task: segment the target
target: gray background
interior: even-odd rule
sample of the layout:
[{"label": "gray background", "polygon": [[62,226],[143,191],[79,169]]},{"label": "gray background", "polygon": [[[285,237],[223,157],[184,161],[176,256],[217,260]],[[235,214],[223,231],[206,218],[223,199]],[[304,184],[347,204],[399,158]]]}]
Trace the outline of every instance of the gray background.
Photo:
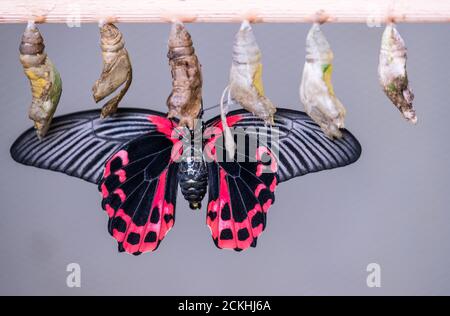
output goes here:
[{"label": "gray background", "polygon": [[[412,126],[405,122],[380,89],[376,73],[382,28],[370,28],[363,24],[325,25],[324,30],[335,53],[334,83],[336,92],[348,110],[346,125],[362,143],[363,153],[359,161],[349,167],[300,177],[278,187],[276,204],[270,209],[267,229],[259,240],[258,248],[239,253],[215,249],[205,222],[205,210],[193,212],[179,196],[176,224],[157,251],[136,257],[116,252],[116,243],[106,231],[107,216],[100,208],[100,196],[95,187],[76,178],[16,164],[9,156],[9,147],[17,136],[32,123],[26,118],[30,97],[29,85],[18,60],[18,46],[24,25],[0,25],[0,84],[0,200],[0,294],[68,294],[253,295],[355,294],[370,295],[389,294],[450,294],[450,167],[450,133],[448,96],[450,88],[449,24],[400,25],[399,29],[409,48],[409,75],[416,97],[415,102],[420,124]],[[64,89],[57,114],[96,108],[91,96],[91,86],[102,70],[97,25],[84,25],[80,28],[69,28],[64,25],[41,25],[47,51],[62,75]],[[120,25],[134,66],[134,81],[121,106],[144,107],[165,111],[165,101],[170,91],[170,75],[166,58],[168,25]],[[301,109],[298,94],[298,87],[304,60],[304,42],[309,24],[255,25],[255,32],[263,54],[266,94],[279,106]],[[228,24],[208,25],[188,25],[203,68],[205,106],[216,104],[227,81],[233,36],[239,25]],[[82,271],[82,288],[66,288],[66,265],[72,262],[80,263]],[[372,262],[380,263],[382,270],[382,288],[366,287],[366,266]]]}]

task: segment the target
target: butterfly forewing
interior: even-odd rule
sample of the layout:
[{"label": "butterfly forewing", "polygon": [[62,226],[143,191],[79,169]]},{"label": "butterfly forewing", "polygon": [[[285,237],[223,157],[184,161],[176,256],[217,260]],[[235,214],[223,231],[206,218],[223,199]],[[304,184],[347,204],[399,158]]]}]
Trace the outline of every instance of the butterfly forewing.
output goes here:
[{"label": "butterfly forewing", "polygon": [[152,124],[148,119],[148,115],[165,116],[162,113],[140,109],[120,109],[112,118],[100,119],[100,110],[87,111],[74,113],[54,118],[51,126],[45,138],[39,140],[33,128],[28,129],[15,141],[10,150],[12,158],[16,161],[23,164],[64,173],[97,184],[101,179],[105,161],[127,142],[146,133],[150,133],[156,130],[156,124]]},{"label": "butterfly forewing", "polygon": [[[232,125],[236,129],[243,129],[252,133],[260,131],[267,131],[270,135],[266,139],[258,137],[259,141],[267,144],[273,151],[278,161],[278,174],[280,183],[299,176],[314,172],[346,166],[358,160],[361,154],[361,147],[357,139],[347,129],[341,129],[342,134],[342,138],[331,140],[323,133],[318,125],[307,115],[303,112],[289,109],[278,108],[274,118],[274,124],[270,126],[266,124],[260,119],[248,112],[241,110],[230,112],[227,119],[234,122],[238,116],[239,120]],[[207,122],[207,126],[219,125],[220,118],[216,117]]]}]

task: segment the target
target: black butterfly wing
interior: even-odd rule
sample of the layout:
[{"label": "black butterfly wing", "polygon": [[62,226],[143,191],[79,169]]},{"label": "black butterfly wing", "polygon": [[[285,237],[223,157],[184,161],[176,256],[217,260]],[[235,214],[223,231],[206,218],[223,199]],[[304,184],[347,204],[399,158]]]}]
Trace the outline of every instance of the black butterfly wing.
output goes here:
[{"label": "black butterfly wing", "polygon": [[[218,247],[240,250],[256,246],[256,240],[266,226],[267,209],[275,202],[274,192],[278,183],[313,172],[345,166],[356,161],[361,153],[361,145],[350,132],[343,130],[343,137],[338,140],[331,140],[325,136],[319,127],[303,112],[285,109],[277,109],[272,127],[266,127],[263,121],[248,112],[241,110],[230,112],[227,116],[228,125],[232,127],[237,145],[237,151],[232,162],[225,162],[222,131],[222,125],[218,116],[207,122],[207,135],[213,135],[205,144],[205,156],[208,160],[209,184],[209,198],[207,216],[207,223],[211,230],[213,239]],[[244,139],[243,146],[239,146],[240,140]]]},{"label": "black butterfly wing", "polygon": [[[227,115],[231,120],[233,116],[239,117],[232,127],[245,129],[246,134],[257,134],[265,133],[269,130],[270,134],[265,142],[272,148],[272,150],[278,158],[278,175],[281,183],[295,177],[301,176],[306,174],[345,166],[357,161],[361,154],[361,146],[357,139],[346,129],[342,129],[342,138],[332,140],[326,137],[318,125],[304,112],[288,109],[278,108],[274,118],[273,130],[265,126],[264,122],[252,114],[243,110],[239,110],[231,112]],[[219,124],[220,118],[216,117],[207,122],[207,126],[213,126]]]},{"label": "black butterfly wing", "polygon": [[175,219],[175,210],[178,181],[177,177],[178,165],[174,158],[174,154],[180,150],[179,141],[171,139],[172,122],[164,118],[157,117],[159,127],[157,131],[146,134],[129,142],[120,148],[106,163],[103,177],[98,186],[103,198],[102,205],[109,217],[108,230],[117,241],[119,245],[119,251],[124,251],[137,255],[144,252],[156,250],[161,241],[172,227]]},{"label": "black butterfly wing", "polygon": [[172,140],[171,135],[176,123],[165,118],[165,114],[147,110],[125,109],[121,108],[112,118],[99,119],[100,111],[90,111],[75,113],[55,118],[47,135],[42,141],[36,137],[34,129],[29,129],[19,137],[11,147],[11,154],[14,160],[24,164],[65,173],[97,184],[102,195],[102,207],[109,216],[108,229],[111,234],[119,243],[119,250],[135,254],[155,250],[174,223],[177,188],[177,176],[178,164],[173,161],[172,150],[177,147],[178,140]]},{"label": "black butterfly wing", "polygon": [[[205,132],[206,141],[204,155],[207,162],[209,199],[207,209],[207,224],[211,231],[216,246],[220,248],[233,249],[238,251],[256,246],[257,238],[265,228],[267,211],[275,201],[274,192],[278,182],[277,167],[270,150],[264,143],[254,147],[248,145],[255,142],[252,136],[242,131],[242,135],[247,136],[247,145],[239,146],[233,159],[228,158],[223,147],[222,122],[209,124]],[[228,126],[233,127],[242,117],[238,114],[231,113],[227,120]],[[240,131],[234,131],[235,135]]]},{"label": "black butterfly wing", "polygon": [[105,161],[124,144],[133,139],[146,133],[153,133],[157,126],[148,120],[148,115],[165,116],[165,114],[149,110],[120,108],[116,114],[112,117],[101,119],[99,110],[83,111],[54,118],[51,126],[44,140],[39,140],[33,128],[28,129],[15,141],[10,150],[11,155],[14,160],[23,164],[64,173],[96,184],[100,181]]}]

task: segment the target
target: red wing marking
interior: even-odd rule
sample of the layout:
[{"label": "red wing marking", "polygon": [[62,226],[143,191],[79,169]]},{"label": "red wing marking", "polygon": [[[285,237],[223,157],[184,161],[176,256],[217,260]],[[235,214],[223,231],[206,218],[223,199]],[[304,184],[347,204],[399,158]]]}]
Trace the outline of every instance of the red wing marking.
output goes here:
[{"label": "red wing marking", "polygon": [[[247,249],[253,244],[264,229],[263,221],[259,220],[255,220],[255,217],[263,217],[262,208],[260,204],[256,203],[253,208],[248,211],[245,219],[239,222],[234,219],[233,211],[237,212],[240,210],[233,210],[231,200],[231,198],[238,198],[236,197],[231,197],[228,185],[227,174],[225,170],[220,169],[219,197],[215,200],[211,200],[208,205],[208,209],[207,224],[211,231],[212,236],[219,248],[223,248],[239,250]],[[258,194],[266,187],[263,183],[257,187]]]},{"label": "red wing marking", "polygon": [[[153,241],[146,241],[142,237],[139,246],[139,251],[142,252],[148,251],[152,251],[156,249],[159,243],[166,235],[168,231],[172,228],[173,224],[173,219],[168,224],[164,220],[165,215],[171,215],[173,218],[173,206],[165,200],[165,194],[167,179],[167,168],[160,176],[155,193],[152,204],[149,218],[147,222],[144,227],[144,232],[143,236],[147,236],[149,233],[153,232],[157,235],[157,240]],[[151,221],[152,217],[157,215],[158,220]],[[159,214],[154,215],[155,211]]]},{"label": "red wing marking", "polygon": [[[238,122],[242,120],[242,116],[240,115],[232,115],[226,117],[226,121],[228,126],[231,127],[237,123]],[[212,126],[214,126],[218,127],[222,132],[223,130],[223,125],[221,120],[219,120]]]},{"label": "red wing marking", "polygon": [[100,187],[101,191],[102,198],[107,198],[109,195],[108,189],[107,189],[105,184],[103,182]]},{"label": "red wing marking", "polygon": [[105,207],[105,211],[106,211],[109,218],[112,218],[113,217],[115,212],[113,208],[108,204],[106,204]]},{"label": "red wing marking", "polygon": [[266,214],[268,210],[272,204],[272,200],[270,199],[268,199],[267,202],[266,201],[263,205],[263,210]]},{"label": "red wing marking", "polygon": [[[213,125],[206,128],[203,134],[204,139],[207,140],[204,149],[205,156],[210,160],[217,160],[216,153],[216,149],[215,147],[217,139],[222,136],[223,132],[223,126],[220,120]],[[231,127],[241,120],[243,118],[239,115],[233,115],[235,116],[230,116],[226,118],[228,127]]]},{"label": "red wing marking", "polygon": [[274,177],[272,182],[270,186],[270,188],[269,186],[271,192],[275,192],[275,191],[277,184],[277,179],[278,178]]},{"label": "red wing marking", "polygon": [[126,196],[122,189],[119,188],[115,190],[114,193],[118,195],[122,203],[123,202],[126,200]]},{"label": "red wing marking", "polygon": [[156,126],[157,131],[164,135],[169,139],[173,141],[178,140],[178,138],[174,138],[173,132],[177,125],[176,123],[166,118],[160,116],[154,115],[149,115],[148,118],[149,121]]},{"label": "red wing marking", "polygon": [[122,169],[117,171],[116,170],[115,175],[119,176],[118,177],[120,182],[123,183],[126,179],[126,174],[125,170]]},{"label": "red wing marking", "polygon": [[111,166],[111,162],[115,160],[115,158],[119,158],[121,160],[121,164],[122,166],[126,166],[129,162],[128,155],[127,151],[123,150],[120,150],[111,157],[108,161],[105,166],[103,177],[105,178],[109,176],[111,171],[110,170]]},{"label": "red wing marking", "polygon": [[267,188],[265,184],[261,183],[259,184],[258,185],[255,191],[255,195],[257,198],[260,194],[262,190]]},{"label": "red wing marking", "polygon": [[[275,173],[277,172],[278,166],[276,158],[274,156],[270,150],[265,146],[261,146],[257,148],[256,153],[256,159],[259,161],[266,162],[270,162],[268,168],[270,168],[270,172]],[[266,166],[262,163],[258,165],[257,176],[261,176]],[[267,157],[263,156],[267,155]]]}]

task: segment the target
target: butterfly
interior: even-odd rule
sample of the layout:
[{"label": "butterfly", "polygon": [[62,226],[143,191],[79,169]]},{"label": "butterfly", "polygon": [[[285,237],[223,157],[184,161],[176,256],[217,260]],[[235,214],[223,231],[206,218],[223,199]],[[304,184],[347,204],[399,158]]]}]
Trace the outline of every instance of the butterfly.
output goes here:
[{"label": "butterfly", "polygon": [[303,112],[279,108],[275,114],[273,125],[267,126],[263,120],[244,110],[231,111],[226,118],[226,123],[234,130],[234,138],[238,144],[234,157],[226,158],[223,142],[223,129],[220,115],[197,125],[200,133],[178,128],[178,120],[166,118],[166,114],[144,109],[120,108],[114,116],[101,119],[99,110],[95,110],[73,113],[55,118],[45,139],[39,140],[31,128],[23,133],[13,144],[10,151],[13,159],[22,164],[60,172],[97,184],[102,198],[101,204],[108,216],[108,231],[117,240],[119,251],[136,255],[157,249],[160,243],[174,224],[178,184],[184,197],[193,209],[199,209],[204,196],[208,193],[206,222],[210,229],[216,247],[239,251],[256,246],[257,239],[265,228],[268,210],[275,201],[275,189],[281,182],[313,172],[345,166],[354,162],[361,156],[361,145],[348,130],[342,129],[342,138],[330,141],[315,122]]}]

